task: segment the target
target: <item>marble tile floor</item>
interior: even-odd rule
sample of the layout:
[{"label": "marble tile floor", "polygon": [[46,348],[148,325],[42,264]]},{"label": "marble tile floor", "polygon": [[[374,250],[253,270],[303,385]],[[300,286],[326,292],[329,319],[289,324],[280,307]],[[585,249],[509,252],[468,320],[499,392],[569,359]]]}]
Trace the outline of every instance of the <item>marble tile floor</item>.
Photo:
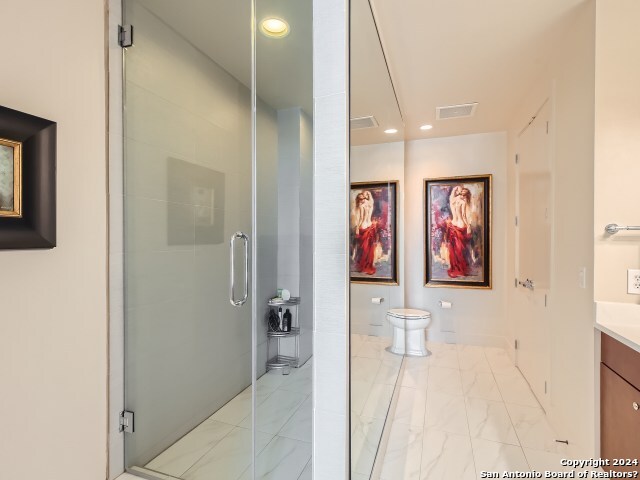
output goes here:
[{"label": "marble tile floor", "polygon": [[[283,375],[278,371],[270,371],[257,380],[256,445],[257,456],[256,469],[256,479],[298,480],[311,480],[312,430],[312,402],[311,398],[312,372],[311,360],[300,368],[291,370],[290,375]],[[209,480],[216,478],[227,480],[246,480],[251,478],[251,388],[248,387],[197,427],[151,461],[145,467],[151,470],[186,480]]]},{"label": "marble tile floor", "polygon": [[400,372],[403,358],[386,351],[386,347],[390,344],[390,339],[382,337],[356,335],[352,335],[351,340],[351,460],[352,478],[370,478],[385,424]]},{"label": "marble tile floor", "polygon": [[[373,358],[372,350],[378,351],[380,363],[376,371],[375,364],[352,360],[356,367],[370,383],[368,396],[363,394],[364,386],[356,385],[352,410],[352,446],[362,463],[352,463],[352,479],[371,479],[369,466],[375,459],[375,453],[383,428],[390,428],[388,441],[379,475],[373,480],[473,480],[481,478],[480,472],[509,470],[568,471],[559,464],[567,446],[554,442],[557,438],[544,413],[520,372],[513,364],[504,349],[462,345],[427,343],[432,355],[424,358],[408,357],[404,359],[404,370],[396,388],[397,403],[385,426],[380,399],[391,402],[389,391],[375,381],[386,377],[381,364],[386,361],[382,344],[376,349],[366,344],[383,342],[360,336],[352,336],[353,354],[363,352]],[[372,396],[379,409],[371,408]],[[368,411],[361,406],[370,404]]]}]

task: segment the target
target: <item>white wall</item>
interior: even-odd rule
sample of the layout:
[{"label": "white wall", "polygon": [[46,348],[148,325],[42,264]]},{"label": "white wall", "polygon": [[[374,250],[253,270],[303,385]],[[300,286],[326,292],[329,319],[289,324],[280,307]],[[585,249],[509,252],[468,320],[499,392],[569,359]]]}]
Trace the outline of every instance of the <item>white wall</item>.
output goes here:
[{"label": "white wall", "polygon": [[349,182],[347,117],[348,113],[348,2],[344,0],[313,0],[314,142],[314,216],[313,221],[314,241],[313,245],[314,257],[313,271],[314,285],[313,438],[313,474],[315,480],[334,480],[348,477],[348,336],[349,332],[348,319],[348,202]]},{"label": "white wall", "polygon": [[[406,308],[426,309],[432,313],[432,323],[428,331],[429,340],[505,347],[506,325],[506,274],[507,176],[507,136],[505,132],[491,133],[411,141],[406,143],[405,250],[406,265],[405,282]],[[424,222],[423,179],[456,176],[480,175],[493,174],[492,218],[493,286],[491,290],[437,288],[424,288]],[[452,302],[453,308],[449,310],[439,309],[439,300]]]},{"label": "white wall", "polygon": [[[0,251],[2,319],[0,323],[0,381],[3,386],[0,399],[0,464],[3,478],[16,480],[53,479],[101,479],[106,477],[107,384],[107,209],[105,41],[104,36],[105,14],[103,1],[63,0],[52,2],[22,0],[2,3],[3,17],[8,20],[0,32],[1,43],[12,46],[3,52],[4,65],[0,77],[0,105],[57,121],[57,247],[52,250]],[[71,22],[74,28],[63,28]]]},{"label": "white wall", "polygon": [[[515,217],[515,165],[513,161],[517,136],[546,99],[550,99],[553,114],[549,129],[552,137],[553,205],[552,248],[554,261],[552,267],[549,307],[551,354],[550,409],[547,413],[559,437],[570,441],[569,448],[576,455],[594,456],[594,368],[593,301],[593,201],[595,3],[588,1],[575,10],[573,23],[568,26],[564,39],[556,47],[554,56],[517,109],[509,134],[508,193],[509,218]],[[515,279],[515,226],[509,221],[508,234],[508,279]],[[509,346],[513,345],[515,309],[512,295],[515,290],[512,286],[509,292]],[[578,272],[582,266],[587,268],[587,288],[579,288]]]},{"label": "white wall", "polygon": [[[351,333],[356,334],[383,336],[392,336],[392,328],[386,320],[386,311],[392,308],[404,308],[405,287],[404,236],[405,188],[404,142],[388,143],[351,147],[350,156],[350,167],[351,183],[360,182],[398,180],[397,203],[398,226],[397,237],[399,286],[351,283],[351,301],[350,306],[351,320]],[[371,302],[372,297],[384,297],[384,302],[376,305]]]},{"label": "white wall", "polygon": [[637,196],[640,173],[640,88],[640,64],[637,60],[640,55],[640,32],[637,27],[637,21],[640,17],[640,3],[635,0],[598,0],[596,9],[595,159],[595,200],[594,223],[595,245],[595,300],[631,303],[640,303],[640,296],[627,294],[627,268],[640,268],[640,233],[624,232],[612,236],[604,235],[604,226],[609,223],[616,223],[620,225],[640,225],[640,212]]}]

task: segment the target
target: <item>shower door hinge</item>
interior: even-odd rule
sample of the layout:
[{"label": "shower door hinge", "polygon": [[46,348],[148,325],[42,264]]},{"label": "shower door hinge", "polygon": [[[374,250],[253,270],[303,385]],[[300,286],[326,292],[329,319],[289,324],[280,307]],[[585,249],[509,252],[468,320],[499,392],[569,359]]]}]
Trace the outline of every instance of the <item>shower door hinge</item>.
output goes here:
[{"label": "shower door hinge", "polygon": [[119,431],[127,433],[134,433],[135,429],[134,428],[134,412],[128,411],[121,411],[119,418]]},{"label": "shower door hinge", "polygon": [[518,286],[518,280],[516,277],[514,280],[514,287],[517,288]]},{"label": "shower door hinge", "polygon": [[517,153],[515,156],[515,163],[518,164],[519,162],[519,156]]},{"label": "shower door hinge", "polygon": [[125,48],[133,46],[133,25],[124,25],[122,26],[118,26],[119,31],[118,34],[118,39],[119,45],[123,48]]},{"label": "shower door hinge", "polygon": [[518,345],[518,341],[516,338],[514,341],[514,346],[515,350],[518,350],[519,344]]},{"label": "shower door hinge", "polygon": [[550,133],[549,132],[549,121],[547,121],[546,124],[546,134]]},{"label": "shower door hinge", "polygon": [[516,216],[515,219],[515,225],[517,228],[518,224],[518,216]]}]

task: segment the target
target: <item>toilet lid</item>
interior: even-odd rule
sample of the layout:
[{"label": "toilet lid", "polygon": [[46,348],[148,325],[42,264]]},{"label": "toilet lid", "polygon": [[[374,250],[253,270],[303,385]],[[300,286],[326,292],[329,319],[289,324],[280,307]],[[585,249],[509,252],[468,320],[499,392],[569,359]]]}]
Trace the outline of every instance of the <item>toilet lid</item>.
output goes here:
[{"label": "toilet lid", "polygon": [[421,310],[413,309],[392,309],[388,311],[388,315],[396,318],[411,319],[419,319],[428,318],[431,316],[430,312]]}]

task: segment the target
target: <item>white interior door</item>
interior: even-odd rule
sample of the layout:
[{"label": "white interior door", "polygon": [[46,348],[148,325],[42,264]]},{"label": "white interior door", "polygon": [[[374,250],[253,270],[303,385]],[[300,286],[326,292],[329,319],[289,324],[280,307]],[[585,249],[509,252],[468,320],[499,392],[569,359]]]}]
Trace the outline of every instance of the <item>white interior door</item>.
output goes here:
[{"label": "white interior door", "polygon": [[548,309],[551,278],[552,212],[552,176],[550,156],[550,102],[546,101],[530,124],[520,135],[518,141],[518,161],[517,165],[518,179],[518,224],[517,228],[518,248],[517,271],[518,286],[516,296],[516,333],[517,347],[516,354],[517,364],[542,406],[546,408],[549,404],[550,354],[550,330]]}]

